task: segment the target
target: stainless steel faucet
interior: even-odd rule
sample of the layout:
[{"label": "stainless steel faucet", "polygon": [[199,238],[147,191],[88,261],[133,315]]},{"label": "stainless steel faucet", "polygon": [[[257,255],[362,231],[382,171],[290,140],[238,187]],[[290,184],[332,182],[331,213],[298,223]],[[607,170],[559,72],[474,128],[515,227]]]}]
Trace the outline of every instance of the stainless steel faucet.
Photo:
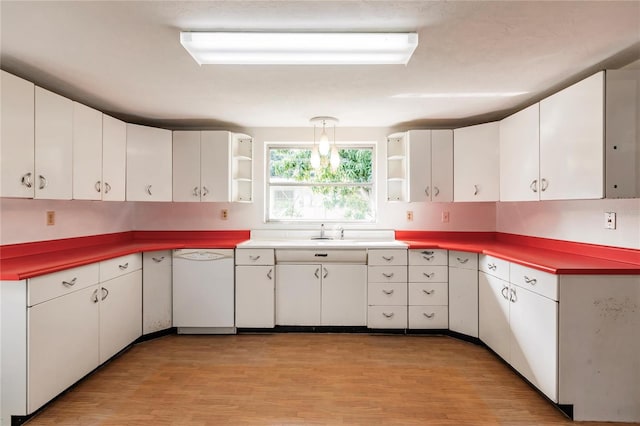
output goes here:
[{"label": "stainless steel faucet", "polygon": [[321,239],[325,238],[325,226],[326,225],[322,224],[320,226],[320,237]]}]

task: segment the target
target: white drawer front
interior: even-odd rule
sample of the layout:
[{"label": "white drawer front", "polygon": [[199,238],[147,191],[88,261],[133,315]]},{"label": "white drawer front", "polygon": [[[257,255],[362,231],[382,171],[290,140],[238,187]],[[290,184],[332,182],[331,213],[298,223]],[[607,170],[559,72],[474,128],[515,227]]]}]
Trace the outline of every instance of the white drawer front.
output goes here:
[{"label": "white drawer front", "polygon": [[446,282],[432,283],[414,283],[412,282],[408,284],[408,295],[409,305],[448,305],[448,285]]},{"label": "white drawer front", "polygon": [[368,249],[368,265],[407,265],[407,250],[403,249]]},{"label": "white drawer front", "polygon": [[449,267],[455,267],[465,269],[477,270],[478,266],[478,254],[474,253],[459,251],[449,251]]},{"label": "white drawer front", "polygon": [[448,329],[448,306],[409,306],[408,316],[409,328],[414,329]]},{"label": "white drawer front", "polygon": [[448,266],[409,266],[409,282],[448,282]]},{"label": "white drawer front", "polygon": [[447,250],[435,249],[422,249],[420,250],[414,249],[409,251],[409,265],[447,265],[448,256],[447,254]]},{"label": "white drawer front", "polygon": [[488,274],[499,278],[505,281],[509,281],[509,262],[501,259],[486,255],[480,255],[479,262],[479,270],[484,272]]},{"label": "white drawer front", "polygon": [[371,284],[371,282],[407,282],[407,266],[368,266],[368,280]]},{"label": "white drawer front", "polygon": [[510,282],[528,290],[556,301],[558,300],[558,276],[553,274],[548,273],[517,264],[511,262],[510,269]]},{"label": "white drawer front", "polygon": [[274,249],[236,249],[235,255],[236,265],[274,265]]},{"label": "white drawer front", "polygon": [[368,311],[368,317],[367,326],[370,328],[378,328],[382,329],[387,328],[398,328],[403,329],[407,327],[407,306],[369,306]]},{"label": "white drawer front", "polygon": [[95,263],[86,265],[32,278],[28,280],[28,305],[32,306],[60,296],[98,283],[99,277],[99,268],[98,263]]},{"label": "white drawer front", "polygon": [[368,283],[368,305],[402,305],[407,306],[407,283]]},{"label": "white drawer front", "polygon": [[140,253],[137,253],[115,258],[100,262],[100,283],[134,271],[142,268],[142,257]]}]

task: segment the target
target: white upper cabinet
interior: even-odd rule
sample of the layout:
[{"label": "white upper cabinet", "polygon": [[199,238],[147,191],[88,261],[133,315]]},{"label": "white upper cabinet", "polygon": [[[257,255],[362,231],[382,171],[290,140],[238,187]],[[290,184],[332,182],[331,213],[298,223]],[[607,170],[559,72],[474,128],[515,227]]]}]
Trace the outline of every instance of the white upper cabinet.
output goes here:
[{"label": "white upper cabinet", "polygon": [[172,201],[172,131],[132,124],[127,124],[127,157],[126,200],[131,201]]},{"label": "white upper cabinet", "polygon": [[200,176],[201,172],[200,168],[201,136],[201,131],[173,131],[173,200],[180,202],[197,202],[201,200],[202,188]]},{"label": "white upper cabinet", "polygon": [[102,143],[103,133],[102,129],[103,121],[101,112],[86,106],[77,102],[73,102],[73,198],[87,200],[102,200]]},{"label": "white upper cabinet", "polygon": [[203,131],[201,139],[201,154],[200,158],[202,190],[202,201],[221,202],[236,201],[231,199],[230,174],[231,150],[232,133],[225,131]]},{"label": "white upper cabinet", "polygon": [[387,140],[387,173],[388,201],[406,201],[410,202],[429,201],[436,201],[449,202],[453,200],[453,130],[413,130],[407,132],[390,135]]},{"label": "white upper cabinet", "polygon": [[127,127],[125,122],[116,119],[103,114],[102,133],[102,200],[109,201],[125,201],[126,159],[127,154],[126,150],[127,136],[126,131]]},{"label": "white upper cabinet", "polygon": [[1,70],[0,79],[1,95],[0,120],[1,124],[0,147],[0,197],[34,198],[34,170],[34,84]]},{"label": "white upper cabinet", "polygon": [[73,123],[73,101],[39,87],[35,87],[35,170],[37,175],[35,181],[35,198],[44,199],[57,199],[70,200],[72,196],[72,157]]},{"label": "white upper cabinet", "polygon": [[595,199],[604,197],[604,72],[599,72],[545,99],[540,102],[540,199],[547,200],[570,199]]},{"label": "white upper cabinet", "polygon": [[539,157],[539,104],[537,103],[500,121],[500,145],[499,149],[500,163],[500,201],[534,201],[539,199],[540,182],[539,173],[540,162]]},{"label": "white upper cabinet", "polygon": [[499,122],[492,122],[483,124],[461,128],[454,130],[454,201],[497,201],[499,197]]},{"label": "white upper cabinet", "polygon": [[232,148],[231,165],[232,169],[231,188],[231,200],[235,202],[253,202],[253,140],[250,136],[243,134],[232,134]]}]

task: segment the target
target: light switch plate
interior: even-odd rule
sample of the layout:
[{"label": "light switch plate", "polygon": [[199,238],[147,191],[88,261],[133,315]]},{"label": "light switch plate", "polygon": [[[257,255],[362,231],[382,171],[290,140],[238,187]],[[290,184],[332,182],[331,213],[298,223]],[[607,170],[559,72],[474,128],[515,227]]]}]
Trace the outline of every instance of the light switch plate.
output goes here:
[{"label": "light switch plate", "polygon": [[616,213],[614,212],[605,212],[604,215],[605,224],[604,225],[605,229],[616,229]]}]

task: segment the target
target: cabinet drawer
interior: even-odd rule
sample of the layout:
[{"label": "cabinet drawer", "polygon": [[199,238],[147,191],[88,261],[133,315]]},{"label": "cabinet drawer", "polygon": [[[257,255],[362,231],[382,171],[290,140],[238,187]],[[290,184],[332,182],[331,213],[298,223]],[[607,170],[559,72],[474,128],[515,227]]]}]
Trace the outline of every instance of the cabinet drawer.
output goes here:
[{"label": "cabinet drawer", "polygon": [[408,284],[408,297],[409,305],[448,305],[448,285],[446,282],[432,283],[412,283],[414,282]]},{"label": "cabinet drawer", "polygon": [[505,281],[509,281],[509,262],[501,259],[486,255],[480,255],[479,262],[479,270],[484,272],[488,274],[499,278]]},{"label": "cabinet drawer", "polygon": [[409,250],[409,265],[447,265],[447,250],[433,249],[424,249],[420,250]]},{"label": "cabinet drawer", "polygon": [[448,329],[448,306],[409,306],[408,317],[409,328],[414,329]]},{"label": "cabinet drawer", "polygon": [[407,305],[407,283],[368,283],[368,305]]},{"label": "cabinet drawer", "polygon": [[41,276],[32,278],[28,280],[28,306],[32,306],[60,296],[98,283],[99,277],[99,268],[98,263],[94,263]]},{"label": "cabinet drawer", "polygon": [[236,249],[235,255],[236,265],[274,265],[274,249]]},{"label": "cabinet drawer", "polygon": [[510,282],[516,285],[556,301],[558,300],[558,276],[553,274],[548,273],[517,264],[511,262],[510,269]]},{"label": "cabinet drawer", "polygon": [[368,249],[368,265],[407,265],[407,250],[403,249],[390,249],[386,250],[382,249]]},{"label": "cabinet drawer", "polygon": [[103,282],[142,268],[142,257],[140,253],[137,253],[115,258],[100,262],[100,282]]},{"label": "cabinet drawer", "polygon": [[403,329],[407,327],[407,306],[368,306],[368,315],[367,326],[370,328],[398,328]]},{"label": "cabinet drawer", "polygon": [[449,267],[455,267],[464,269],[478,270],[478,254],[474,253],[459,251],[449,251]]},{"label": "cabinet drawer", "polygon": [[409,282],[448,282],[448,266],[409,266]]},{"label": "cabinet drawer", "polygon": [[368,282],[402,282],[407,283],[407,266],[368,266]]}]

